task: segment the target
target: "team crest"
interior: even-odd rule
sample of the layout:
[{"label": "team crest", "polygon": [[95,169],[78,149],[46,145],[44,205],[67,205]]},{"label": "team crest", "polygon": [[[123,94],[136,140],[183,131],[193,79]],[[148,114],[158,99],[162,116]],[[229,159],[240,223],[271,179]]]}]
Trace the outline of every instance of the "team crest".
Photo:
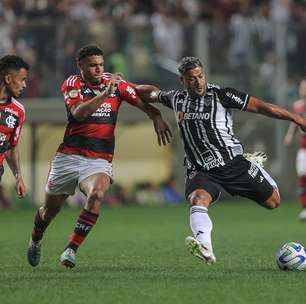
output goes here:
[{"label": "team crest", "polygon": [[76,90],[71,90],[71,92],[70,90],[68,94],[70,98],[76,98],[78,95],[78,91]]},{"label": "team crest", "polygon": [[210,106],[212,103],[212,96],[204,96],[204,105],[206,106]]}]

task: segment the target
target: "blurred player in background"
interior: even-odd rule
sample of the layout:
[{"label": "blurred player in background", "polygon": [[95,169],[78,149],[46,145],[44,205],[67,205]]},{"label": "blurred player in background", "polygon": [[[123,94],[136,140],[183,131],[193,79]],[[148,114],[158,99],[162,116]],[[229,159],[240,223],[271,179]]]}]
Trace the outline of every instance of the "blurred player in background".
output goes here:
[{"label": "blurred player in background", "polygon": [[18,144],[25,117],[25,110],[23,105],[15,99],[20,96],[21,93],[26,86],[26,80],[29,68],[29,66],[21,57],[14,55],[6,55],[0,59],[0,181],[4,172],[3,163],[5,158],[16,180],[16,192],[19,197],[24,197],[26,191],[20,168],[20,159],[19,155]]},{"label": "blurred player in background", "polygon": [[306,119],[296,114],[291,113],[280,107],[263,101],[231,88],[224,88],[207,82],[204,70],[201,61],[194,57],[185,57],[179,62],[178,71],[185,90],[162,91],[153,86],[145,85],[136,86],[136,91],[144,102],[159,102],[174,111],[178,127],[184,147],[185,153],[186,182],[185,195],[191,205],[190,212],[190,225],[194,236],[186,237],[186,245],[192,254],[209,264],[216,262],[211,240],[212,222],[208,214],[208,207],[219,198],[221,187],[232,195],[238,195],[251,199],[267,209],[273,209],[278,207],[280,203],[280,196],[276,183],[262,167],[259,163],[260,157],[254,158],[250,161],[243,156],[243,147],[239,140],[234,136],[231,109],[236,109],[265,115],[269,117],[292,121],[305,130],[306,126]]},{"label": "blurred player in background", "polygon": [[[304,133],[300,135],[300,147],[297,153],[296,162],[296,169],[298,177],[299,191],[299,196],[301,205],[303,209],[299,214],[298,218],[303,221],[306,220],[306,134]],[[301,115],[305,117],[306,113],[306,79],[303,79],[300,83],[299,89],[299,93],[300,99],[293,103],[293,112],[297,114]],[[296,123],[290,123],[284,141],[285,145],[291,145],[293,138],[296,133],[298,129]]]},{"label": "blurred player in background", "polygon": [[149,107],[140,100],[133,87],[119,76],[104,72],[104,61],[103,54],[100,48],[90,44],[80,49],[77,54],[77,64],[81,75],[73,75],[63,82],[62,88],[68,119],[63,141],[51,163],[46,188],[46,195],[44,205],[38,209],[35,217],[34,226],[27,253],[28,261],[32,266],[37,266],[40,260],[41,242],[43,234],[47,227],[60,210],[67,197],[73,195],[77,186],[87,197],[87,201],[76,222],[75,228],[67,245],[59,260],[66,267],[75,267],[75,253],[97,221],[104,195],[112,182],[112,162],[114,150],[114,132],[119,108],[122,102],[125,101],[145,112],[153,121],[159,144],[169,142],[171,134],[169,128],[163,120],[158,110],[153,107]]}]

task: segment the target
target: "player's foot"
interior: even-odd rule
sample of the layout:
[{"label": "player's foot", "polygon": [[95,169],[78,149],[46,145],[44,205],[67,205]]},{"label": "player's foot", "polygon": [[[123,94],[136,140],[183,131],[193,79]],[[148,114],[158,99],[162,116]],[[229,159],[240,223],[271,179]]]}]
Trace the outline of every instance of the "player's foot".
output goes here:
[{"label": "player's foot", "polygon": [[75,251],[73,249],[69,248],[67,248],[62,254],[60,258],[60,260],[61,264],[69,268],[73,268],[75,265]]},{"label": "player's foot", "polygon": [[263,152],[255,152],[253,153],[244,153],[243,156],[248,160],[251,162],[253,162],[257,163],[262,167],[264,167],[264,164],[267,160],[267,155]]},{"label": "player's foot", "polygon": [[208,246],[206,247],[202,244],[196,239],[194,237],[188,236],[185,240],[185,244],[191,254],[197,257],[208,264],[209,265],[216,263],[216,258],[213,253],[212,248],[208,248],[211,246]]},{"label": "player's foot", "polygon": [[306,208],[305,208],[299,213],[298,218],[298,219],[302,221],[306,221]]},{"label": "player's foot", "polygon": [[41,251],[41,241],[38,241],[36,242],[31,239],[30,240],[27,252],[27,258],[30,265],[34,267],[38,265],[40,261]]}]

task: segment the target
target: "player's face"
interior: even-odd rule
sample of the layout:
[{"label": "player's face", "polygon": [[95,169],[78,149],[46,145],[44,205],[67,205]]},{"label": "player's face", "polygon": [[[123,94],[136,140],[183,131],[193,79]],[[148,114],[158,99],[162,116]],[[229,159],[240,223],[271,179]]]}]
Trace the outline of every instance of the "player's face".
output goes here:
[{"label": "player's face", "polygon": [[100,84],[102,80],[102,76],[104,71],[104,61],[103,56],[96,55],[92,55],[86,57],[80,61],[79,65],[80,71],[81,69],[82,76],[84,79],[86,81],[93,84]]},{"label": "player's face", "polygon": [[181,80],[183,85],[188,92],[190,96],[203,96],[205,93],[206,84],[206,80],[204,72],[202,66],[201,68],[200,66],[193,69],[189,70],[183,75],[181,76]]},{"label": "player's face", "polygon": [[306,80],[302,80],[304,81],[301,81],[299,88],[299,94],[301,98],[305,99],[306,97]]},{"label": "player's face", "polygon": [[6,89],[9,96],[16,97],[20,96],[20,95],[24,88],[26,88],[26,80],[28,72],[26,69],[22,68],[18,70],[11,70],[5,77]]}]

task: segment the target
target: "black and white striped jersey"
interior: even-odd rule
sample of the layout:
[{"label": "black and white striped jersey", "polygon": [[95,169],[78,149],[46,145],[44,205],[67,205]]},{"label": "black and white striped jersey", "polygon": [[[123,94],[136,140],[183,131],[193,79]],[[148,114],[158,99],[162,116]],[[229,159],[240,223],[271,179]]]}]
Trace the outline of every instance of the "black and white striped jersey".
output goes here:
[{"label": "black and white striped jersey", "polygon": [[196,167],[200,167],[205,170],[223,166],[236,157],[243,154],[243,149],[239,140],[234,136],[233,129],[232,109],[246,110],[249,98],[248,94],[236,90],[232,88],[221,88],[217,85],[207,84],[205,96],[193,98],[188,95],[187,91],[181,90],[161,91],[158,97],[160,102],[174,111],[179,131],[184,145],[185,155],[185,165],[189,168]]}]

